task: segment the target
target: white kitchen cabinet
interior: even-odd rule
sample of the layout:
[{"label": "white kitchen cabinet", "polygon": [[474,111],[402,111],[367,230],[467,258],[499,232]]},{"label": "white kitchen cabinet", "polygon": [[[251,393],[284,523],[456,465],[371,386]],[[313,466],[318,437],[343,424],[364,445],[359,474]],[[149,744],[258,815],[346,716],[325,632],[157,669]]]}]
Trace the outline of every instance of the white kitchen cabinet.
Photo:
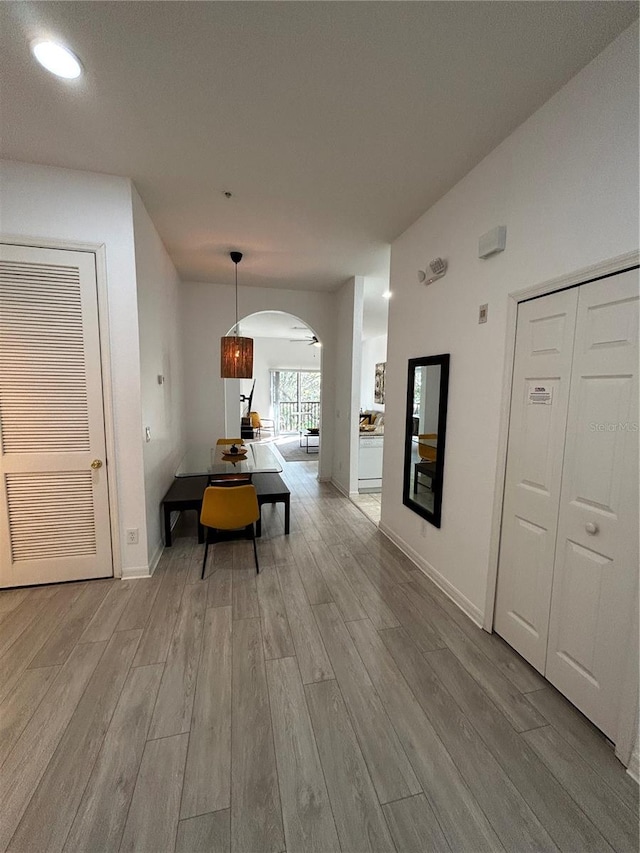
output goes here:
[{"label": "white kitchen cabinet", "polygon": [[359,451],[358,484],[360,490],[373,489],[379,489],[382,484],[382,475],[383,447],[384,437],[380,435],[361,435],[359,439]]}]

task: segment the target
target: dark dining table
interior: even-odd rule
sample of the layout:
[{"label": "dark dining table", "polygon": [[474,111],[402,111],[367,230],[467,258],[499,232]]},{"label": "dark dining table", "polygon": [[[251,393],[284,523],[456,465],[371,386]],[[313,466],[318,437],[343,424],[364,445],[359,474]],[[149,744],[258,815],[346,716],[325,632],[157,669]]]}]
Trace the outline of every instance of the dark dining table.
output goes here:
[{"label": "dark dining table", "polygon": [[[242,445],[247,454],[232,455],[228,453],[229,445],[204,446],[188,448],[175,474],[174,481],[162,500],[165,534],[165,545],[170,548],[172,543],[171,522],[172,512],[191,510],[198,514],[198,543],[204,542],[204,530],[199,521],[204,491],[208,485],[234,485],[251,482],[254,474],[276,475],[282,471],[280,460],[267,446],[259,444]],[[274,488],[273,477],[259,484],[255,482],[258,493],[258,501],[285,502],[285,532],[289,533],[289,491],[281,481]],[[258,534],[261,526],[258,521]]]}]

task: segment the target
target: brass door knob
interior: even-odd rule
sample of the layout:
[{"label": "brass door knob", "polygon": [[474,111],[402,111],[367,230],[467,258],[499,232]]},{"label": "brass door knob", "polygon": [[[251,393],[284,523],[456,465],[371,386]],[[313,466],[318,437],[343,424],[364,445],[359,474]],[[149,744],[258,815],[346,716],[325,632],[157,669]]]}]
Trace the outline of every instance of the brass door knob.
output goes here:
[{"label": "brass door knob", "polygon": [[95,470],[101,468],[103,463],[100,459],[94,459],[91,463],[91,468]]}]

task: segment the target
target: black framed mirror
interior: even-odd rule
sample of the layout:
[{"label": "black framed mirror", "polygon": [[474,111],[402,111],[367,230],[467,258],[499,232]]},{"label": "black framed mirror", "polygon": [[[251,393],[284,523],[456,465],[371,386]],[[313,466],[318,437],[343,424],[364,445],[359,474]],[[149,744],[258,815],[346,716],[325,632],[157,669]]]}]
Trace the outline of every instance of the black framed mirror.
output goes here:
[{"label": "black framed mirror", "polygon": [[441,524],[442,489],[445,453],[447,407],[450,354],[443,354],[410,359],[408,366],[403,503],[438,528]]}]

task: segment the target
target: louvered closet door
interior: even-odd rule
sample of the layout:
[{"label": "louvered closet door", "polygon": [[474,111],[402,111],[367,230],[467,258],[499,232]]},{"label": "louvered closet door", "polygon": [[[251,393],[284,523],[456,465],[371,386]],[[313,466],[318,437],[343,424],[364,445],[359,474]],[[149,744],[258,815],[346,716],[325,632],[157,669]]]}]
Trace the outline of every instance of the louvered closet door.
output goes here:
[{"label": "louvered closet door", "polygon": [[111,576],[112,569],[95,264],[95,256],[90,253],[0,245],[0,587],[5,587]]}]

